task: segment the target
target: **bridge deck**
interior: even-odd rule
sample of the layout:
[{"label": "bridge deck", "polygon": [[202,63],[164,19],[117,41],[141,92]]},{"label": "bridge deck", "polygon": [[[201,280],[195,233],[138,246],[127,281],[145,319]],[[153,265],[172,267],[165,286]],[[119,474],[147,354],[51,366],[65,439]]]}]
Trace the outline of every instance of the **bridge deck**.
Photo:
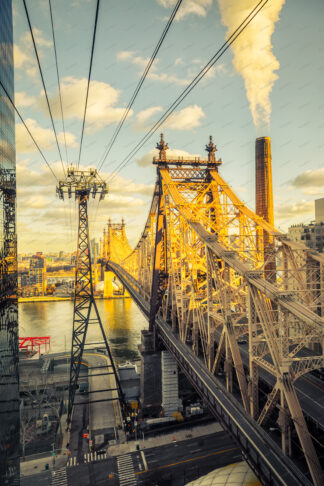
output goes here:
[{"label": "bridge deck", "polygon": [[[307,479],[269,436],[244,410],[240,403],[225,390],[221,382],[208,371],[201,360],[193,354],[190,348],[181,342],[165,322],[161,318],[157,318],[158,332],[167,349],[172,353],[179,365],[193,385],[202,396],[225,429],[230,433],[241,449],[244,456],[259,477],[263,484],[280,485],[301,485],[305,486],[311,484]],[[125,286],[146,317],[149,318],[149,305],[140,295],[129,282],[135,280],[118,265],[109,262],[110,267]]]}]

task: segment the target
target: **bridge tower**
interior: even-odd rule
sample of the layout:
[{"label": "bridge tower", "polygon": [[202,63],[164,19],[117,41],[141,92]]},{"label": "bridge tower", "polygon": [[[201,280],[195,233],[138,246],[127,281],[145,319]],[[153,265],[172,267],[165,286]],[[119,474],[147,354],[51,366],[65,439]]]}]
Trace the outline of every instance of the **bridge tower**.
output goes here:
[{"label": "bridge tower", "polygon": [[71,423],[74,401],[77,388],[81,362],[86,342],[87,332],[89,324],[98,325],[101,331],[105,347],[110,360],[110,366],[114,375],[120,401],[123,402],[123,396],[119,380],[106,336],[100,317],[94,297],[93,288],[91,255],[90,246],[88,216],[88,201],[91,194],[94,199],[98,194],[99,201],[103,199],[108,191],[106,183],[100,177],[96,169],[82,170],[77,170],[72,167],[68,169],[67,174],[64,180],[60,180],[56,190],[58,197],[63,200],[66,193],[70,199],[73,193],[78,202],[79,219],[77,253],[77,260],[75,274],[74,308],[73,319],[73,326],[70,371],[69,390],[69,398],[67,420],[67,426]]}]

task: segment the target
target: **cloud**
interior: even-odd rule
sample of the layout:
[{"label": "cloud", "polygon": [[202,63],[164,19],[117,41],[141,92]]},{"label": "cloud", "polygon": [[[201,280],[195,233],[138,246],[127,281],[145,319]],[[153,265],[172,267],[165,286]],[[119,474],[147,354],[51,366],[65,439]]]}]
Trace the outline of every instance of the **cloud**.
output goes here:
[{"label": "cloud", "polygon": [[15,95],[15,103],[17,107],[29,107],[35,105],[37,100],[36,99],[35,97],[29,96],[28,96],[26,92],[16,92]]},{"label": "cloud", "polygon": [[14,63],[15,69],[22,70],[29,76],[32,78],[36,77],[38,73],[38,70],[36,62],[32,55],[28,51],[16,44],[14,44]]},{"label": "cloud", "polygon": [[[50,173],[48,167],[44,164],[36,169],[32,168],[32,159],[25,159],[17,164],[17,208],[19,251],[21,252],[41,250],[46,251],[58,251],[64,248],[74,250],[76,243],[76,232],[77,214],[74,199],[65,199],[64,203],[55,196],[56,182]],[[91,198],[89,202],[89,219],[91,224],[90,228],[92,238],[102,234],[103,226],[109,217],[116,221],[123,217],[129,216],[134,223],[134,241],[145,222],[149,203],[153,190],[153,184],[138,183],[130,179],[118,175],[109,185],[109,194],[100,204],[97,213],[97,201]],[[51,165],[58,178],[62,178],[61,162],[57,161]],[[111,174],[102,172],[101,177],[106,180]]]},{"label": "cloud", "polygon": [[[143,167],[151,166],[153,161],[153,157],[158,157],[158,151],[157,149],[153,149],[141,157],[136,159],[136,162],[138,166]],[[192,154],[186,151],[185,151],[178,149],[168,149],[167,152],[167,157],[170,158],[179,159],[177,158],[189,159],[201,157],[197,154]]]},{"label": "cloud", "polygon": [[[124,108],[119,108],[115,106],[119,100],[120,90],[116,89],[107,83],[96,81],[91,81],[90,84],[86,122],[86,130],[92,133],[108,125],[119,122],[124,112]],[[87,78],[77,78],[70,76],[62,79],[61,88],[64,116],[66,118],[74,118],[83,120],[85,98],[87,86]],[[59,92],[50,100],[53,111],[53,115],[58,118],[61,117],[59,99]],[[38,101],[44,111],[48,110],[43,97]],[[134,113],[131,109],[128,117]]]},{"label": "cloud", "polygon": [[[201,121],[205,116],[205,114],[201,107],[197,105],[192,105],[175,112],[163,123],[163,128],[175,130],[191,130],[201,125]],[[139,112],[136,116],[135,129],[147,129],[150,125],[149,120],[157,113],[163,112],[163,107],[159,106],[154,106]]]},{"label": "cloud", "polygon": [[[158,72],[158,66],[159,60],[160,59],[156,58],[149,71],[146,78],[156,81],[170,83],[168,84],[187,85],[191,80],[191,78],[185,77],[180,77],[174,74],[163,72]],[[137,55],[135,51],[122,51],[116,54],[117,60],[123,62],[127,62],[133,65],[140,67],[140,75],[148,64],[149,58],[144,58],[139,55]],[[175,66],[180,65],[179,58],[175,62]]]},{"label": "cloud", "polygon": [[[176,20],[180,20],[188,15],[196,15],[204,18],[207,14],[208,9],[212,4],[213,0],[184,0],[178,11],[176,16]],[[157,0],[159,4],[166,8],[170,8],[175,6],[177,0]]]},{"label": "cloud", "polygon": [[[270,93],[278,76],[275,72],[279,69],[280,65],[272,51],[272,47],[271,38],[275,28],[275,24],[279,19],[279,15],[285,0],[273,0],[266,5],[256,16],[240,36],[238,40],[232,44],[231,48],[234,55],[233,64],[236,70],[243,78],[253,120],[256,127],[265,126],[269,126],[271,111]],[[255,0],[238,0],[234,2],[226,0],[218,0],[222,23],[228,28],[227,32],[227,36],[233,32],[256,4]]]},{"label": "cloud", "polygon": [[[50,150],[54,148],[55,144],[55,137],[52,129],[47,129],[40,126],[36,120],[27,118],[25,122],[41,149],[42,150]],[[16,126],[16,147],[17,153],[30,153],[37,152],[37,148],[22,123],[18,123]],[[66,142],[68,146],[75,147],[77,146],[75,137],[72,133],[66,132]],[[58,132],[58,141],[63,144],[64,138],[63,132]]]},{"label": "cloud", "polygon": [[[33,27],[32,29],[35,41],[37,48],[42,47],[51,48],[53,45],[52,41],[45,38],[42,31],[40,29]],[[25,32],[21,37],[21,43],[25,45],[28,43],[31,48],[32,46],[32,41],[31,36],[29,31]]]},{"label": "cloud", "polygon": [[295,203],[282,204],[276,209],[275,213],[276,219],[281,220],[289,219],[299,217],[313,213],[314,213],[314,203],[315,202],[311,201],[302,200]]},{"label": "cloud", "polygon": [[321,169],[312,170],[308,170],[303,173],[299,175],[291,182],[293,186],[299,188],[303,189],[307,187],[308,188],[321,187],[321,189],[324,185],[324,168],[319,168]]},{"label": "cloud", "polygon": [[170,129],[177,130],[191,130],[201,125],[201,119],[205,117],[205,114],[201,107],[197,105],[192,105],[173,113],[163,125],[163,127]]},{"label": "cloud", "polygon": [[163,107],[159,106],[154,106],[156,107],[151,107],[141,111],[136,115],[136,128],[143,129],[147,128],[147,123],[150,118],[155,114],[163,111]]},{"label": "cloud", "polygon": [[[38,68],[35,55],[31,37],[29,30],[20,37],[18,44],[14,44],[14,63],[15,69],[21,70],[25,74],[27,74],[30,78],[34,79],[38,77]],[[43,48],[47,48],[52,47],[52,42],[45,38],[42,31],[36,28],[33,28],[33,32],[36,44],[40,57],[44,56]]]}]

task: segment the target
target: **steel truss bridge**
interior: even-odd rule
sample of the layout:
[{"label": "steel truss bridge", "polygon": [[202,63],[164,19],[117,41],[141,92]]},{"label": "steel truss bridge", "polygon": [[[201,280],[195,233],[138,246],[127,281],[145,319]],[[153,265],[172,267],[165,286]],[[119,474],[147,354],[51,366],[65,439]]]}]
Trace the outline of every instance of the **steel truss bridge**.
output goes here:
[{"label": "steel truss bridge", "polygon": [[[167,159],[167,147],[161,135],[159,158],[152,159],[157,168],[157,179],[149,215],[141,237],[136,247],[127,257],[117,261],[107,260],[108,269],[114,272],[147,317],[153,347],[164,344],[217,418],[238,444],[242,453],[263,484],[289,485],[324,484],[320,463],[320,433],[324,430],[323,403],[323,387],[320,381],[308,373],[323,366],[323,303],[324,256],[300,244],[288,240],[286,236],[246,207],[220,175],[218,169],[221,162],[215,158],[216,148],[210,140],[207,160]],[[281,432],[281,448],[272,438],[268,427],[274,424]],[[122,241],[116,231],[116,246]],[[110,250],[112,256],[123,252]],[[109,244],[114,247],[113,234]]]}]

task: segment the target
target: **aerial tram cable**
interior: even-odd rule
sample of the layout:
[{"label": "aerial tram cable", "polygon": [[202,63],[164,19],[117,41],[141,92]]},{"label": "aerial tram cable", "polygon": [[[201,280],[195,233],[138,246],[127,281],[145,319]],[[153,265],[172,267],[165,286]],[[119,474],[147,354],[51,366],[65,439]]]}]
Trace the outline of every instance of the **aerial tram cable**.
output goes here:
[{"label": "aerial tram cable", "polygon": [[55,58],[58,87],[59,96],[61,113],[62,123],[64,138],[65,149],[66,157],[66,162],[68,166],[68,157],[66,139],[66,135],[64,118],[63,105],[62,103],[61,88],[60,78],[58,65],[58,61],[56,45],[55,34],[53,16],[52,9],[51,0],[49,0],[49,7],[51,24],[53,43]]},{"label": "aerial tram cable", "polygon": [[94,51],[96,35],[98,19],[98,16],[100,4],[100,0],[97,0],[96,11],[95,16],[95,20],[93,32],[92,44],[89,69],[87,87],[85,105],[84,110],[82,127],[80,144],[77,164],[77,168],[79,167],[81,156],[82,148],[84,133],[85,123],[87,108],[89,92],[91,76],[93,60]]},{"label": "aerial tram cable", "polygon": [[47,92],[46,88],[43,74],[37,49],[33,32],[30,19],[29,14],[25,0],[23,0],[23,2],[27,19],[31,36],[37,61],[41,78],[47,103],[48,108],[52,124],[53,129],[60,158],[64,176],[65,174],[65,170],[62,157],[61,151],[59,146],[58,139],[55,127],[51,109]]},{"label": "aerial tram cable", "polygon": [[58,183],[58,179],[50,165],[35,139],[30,130],[26,124],[22,116],[17,108],[15,104],[9,95],[9,94],[0,79],[0,85],[9,101],[20,119],[28,133],[39,152],[49,169],[56,180]]},{"label": "aerial tram cable", "polygon": [[111,175],[107,178],[106,182],[111,182],[116,176],[130,161],[160,127],[171,115],[178,106],[201,80],[228,49],[261,10],[270,0],[261,0],[251,11],[237,28],[222,45],[221,47],[204,67],[171,105],[153,126],[128,155],[124,158]]},{"label": "aerial tram cable", "polygon": [[98,170],[100,170],[108,156],[129,113],[142,86],[153,63],[165,38],[176,15],[183,0],[178,0],[175,6],[159,40],[153,52],[135,89],[126,109],[125,110],[118,125],[115,130],[104,153],[99,162],[98,166]]},{"label": "aerial tram cable", "polygon": [[[62,102],[61,87],[59,71],[58,63],[58,59],[56,45],[55,33],[53,16],[51,0],[49,0],[49,8],[51,24],[53,43],[54,52],[55,58],[58,87],[61,115],[63,131],[64,139],[65,150],[66,160],[67,167],[69,162],[68,155],[66,139],[66,134],[64,118],[63,104]],[[69,213],[69,220],[66,216],[65,205],[64,206],[64,213],[66,224],[70,231],[70,242],[72,239],[72,213],[71,200],[68,205]]]}]

